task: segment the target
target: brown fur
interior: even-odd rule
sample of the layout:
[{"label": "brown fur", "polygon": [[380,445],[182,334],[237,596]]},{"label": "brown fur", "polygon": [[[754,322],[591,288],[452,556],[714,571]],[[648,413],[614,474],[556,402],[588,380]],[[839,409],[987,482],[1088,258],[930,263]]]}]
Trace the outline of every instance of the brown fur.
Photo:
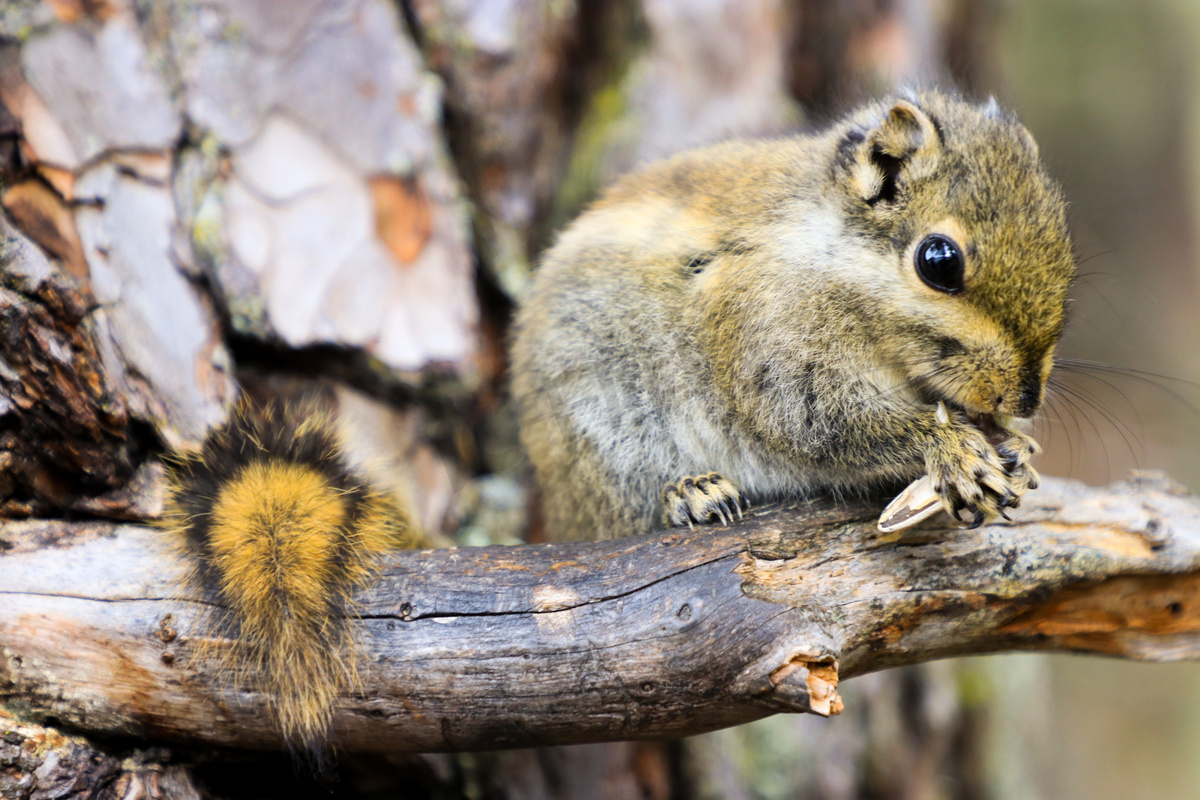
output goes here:
[{"label": "brown fur", "polygon": [[[522,412],[522,439],[538,471],[552,535],[574,539],[628,535],[663,523],[661,490],[681,478],[715,472],[756,500],[865,489],[930,474],[948,509],[967,509],[980,520],[1013,505],[1037,478],[1028,462],[1037,445],[1010,426],[1009,418],[1030,415],[1040,405],[1075,264],[1060,191],[1045,174],[1028,131],[992,106],[981,108],[936,92],[867,105],[823,133],[775,141],[729,143],[676,156],[621,181],[572,225],[548,253],[518,314],[513,360],[513,388]],[[953,296],[927,287],[913,270],[913,249],[930,232],[954,238],[966,255],[965,290]],[[993,414],[1002,430],[991,442],[968,418]],[[935,419],[938,399],[952,412],[945,426]]]}]

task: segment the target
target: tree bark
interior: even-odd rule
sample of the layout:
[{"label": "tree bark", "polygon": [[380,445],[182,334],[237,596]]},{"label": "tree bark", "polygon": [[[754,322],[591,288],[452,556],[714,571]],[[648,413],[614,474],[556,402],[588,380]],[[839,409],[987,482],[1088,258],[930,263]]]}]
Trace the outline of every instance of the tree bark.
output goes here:
[{"label": "tree bark", "polygon": [[[1154,661],[1200,656],[1200,503],[1163,478],[1138,478],[1102,491],[1055,480],[1033,496],[1015,520],[970,531],[928,527],[889,537],[874,529],[875,508],[809,505],[757,510],[735,527],[659,533],[623,540],[581,544],[431,550],[394,554],[358,604],[363,684],[340,701],[335,724],[338,745],[348,751],[395,752],[458,751],[688,735],[746,722],[779,712],[839,713],[838,681],[885,668],[959,655],[1017,650],[1070,650]],[[212,662],[193,657],[193,637],[204,635],[205,604],[183,587],[183,570],[164,534],[144,527],[28,522],[3,530],[9,552],[0,562],[4,614],[0,616],[0,700],[31,715],[95,733],[249,748],[278,747],[264,697],[245,687],[229,686]]]},{"label": "tree bark", "polygon": [[98,800],[123,800],[127,798],[145,798],[149,800],[201,800],[189,769],[182,766],[162,764],[167,754],[162,748],[138,751],[124,758],[114,756],[77,737],[17,722],[0,709],[0,796],[6,800],[50,800],[54,798],[94,798]]}]

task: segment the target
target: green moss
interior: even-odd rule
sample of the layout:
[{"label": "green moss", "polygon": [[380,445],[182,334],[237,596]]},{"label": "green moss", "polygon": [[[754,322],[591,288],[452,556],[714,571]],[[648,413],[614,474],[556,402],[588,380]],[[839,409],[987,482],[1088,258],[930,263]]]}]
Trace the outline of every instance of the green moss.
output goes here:
[{"label": "green moss", "polygon": [[612,82],[602,88],[593,96],[577,131],[573,150],[556,198],[550,223],[552,228],[561,228],[596,196],[603,177],[602,171],[606,158],[613,148],[635,124],[628,112],[629,70],[623,70]]},{"label": "green moss", "polygon": [[960,705],[967,710],[985,710],[996,697],[996,689],[992,677],[981,660],[962,660],[955,675],[957,695]]},{"label": "green moss", "polygon": [[602,70],[597,89],[591,94],[580,115],[569,160],[547,221],[550,230],[559,229],[596,196],[602,182],[612,177],[604,174],[604,165],[621,144],[636,139],[641,122],[630,114],[629,97],[632,87],[636,86],[650,46],[650,33],[638,4],[618,2],[609,10],[604,38],[598,45]]}]

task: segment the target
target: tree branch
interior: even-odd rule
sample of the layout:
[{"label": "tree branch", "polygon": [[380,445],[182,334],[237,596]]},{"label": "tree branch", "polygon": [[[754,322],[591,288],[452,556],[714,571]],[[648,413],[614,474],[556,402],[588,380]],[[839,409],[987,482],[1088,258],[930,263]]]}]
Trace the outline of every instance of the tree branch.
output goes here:
[{"label": "tree branch", "polygon": [[[390,557],[375,585],[359,599],[362,684],[339,703],[335,725],[340,747],[364,751],[441,751],[663,737],[698,733],[784,711],[829,714],[840,710],[836,681],[872,671],[949,656],[1015,650],[1072,650],[1147,660],[1185,659],[1200,656],[1200,502],[1163,478],[1142,477],[1101,490],[1050,480],[1013,520],[972,531],[923,528],[888,537],[874,530],[875,508],[809,504],[756,511],[737,527],[671,532],[597,543],[404,552]],[[195,656],[193,644],[205,629],[206,606],[181,580],[185,569],[163,533],[144,528],[93,523],[13,523],[0,530],[0,686],[0,701],[31,718],[96,733],[253,748],[278,747],[263,695],[229,685],[208,657]]]}]

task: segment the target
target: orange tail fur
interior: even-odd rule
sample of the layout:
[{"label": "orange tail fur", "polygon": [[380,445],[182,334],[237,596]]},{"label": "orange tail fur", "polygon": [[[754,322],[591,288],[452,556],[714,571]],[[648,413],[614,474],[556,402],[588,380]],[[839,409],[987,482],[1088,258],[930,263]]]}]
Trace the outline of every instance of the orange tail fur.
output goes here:
[{"label": "orange tail fur", "polygon": [[195,565],[194,579],[218,606],[216,633],[235,641],[225,662],[238,686],[267,692],[282,735],[289,745],[320,754],[328,746],[335,699],[358,681],[354,638],[347,621],[355,591],[369,582],[377,556],[392,548],[418,546],[420,537],[408,514],[373,490],[345,464],[333,427],[320,415],[300,419],[276,406],[255,411],[243,405],[224,426],[214,431],[198,452],[174,455],[168,462],[169,496],[164,524],[177,532]]}]

